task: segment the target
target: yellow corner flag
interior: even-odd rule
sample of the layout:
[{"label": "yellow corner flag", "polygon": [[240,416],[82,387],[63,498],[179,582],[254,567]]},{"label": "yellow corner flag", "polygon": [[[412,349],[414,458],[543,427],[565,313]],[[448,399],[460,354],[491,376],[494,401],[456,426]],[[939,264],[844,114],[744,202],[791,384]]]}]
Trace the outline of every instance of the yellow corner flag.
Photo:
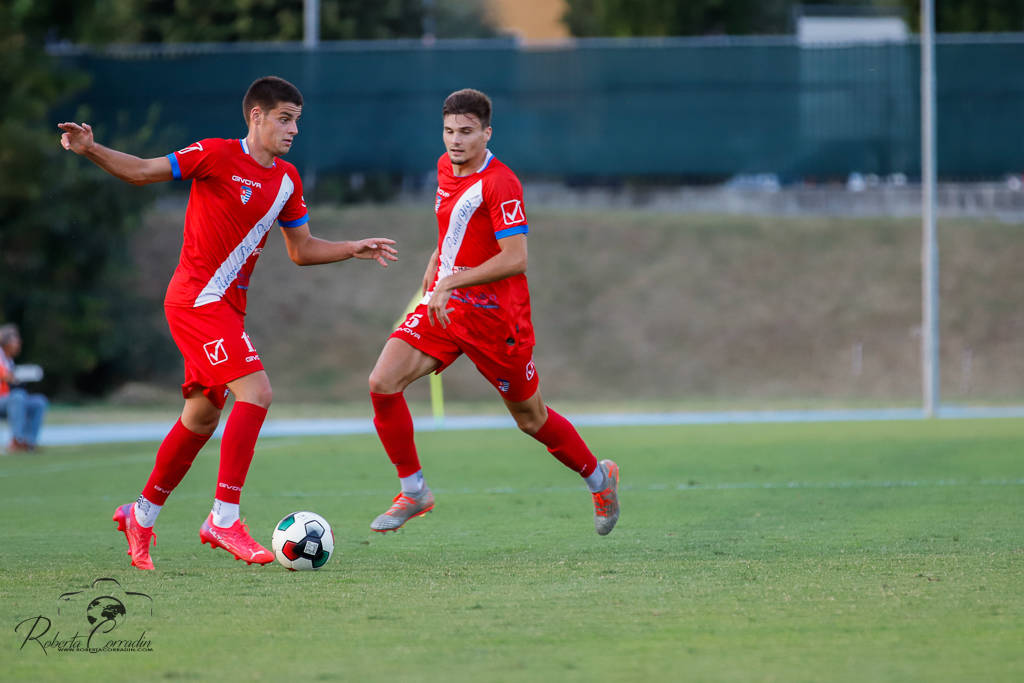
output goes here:
[{"label": "yellow corner flag", "polygon": [[[432,373],[429,378],[432,413],[436,424],[440,426],[444,420],[444,404],[442,378],[440,374]],[[396,322],[394,327],[400,326],[408,316],[411,313],[415,310],[421,300],[423,295],[420,293],[415,293],[406,308],[402,315]]]}]

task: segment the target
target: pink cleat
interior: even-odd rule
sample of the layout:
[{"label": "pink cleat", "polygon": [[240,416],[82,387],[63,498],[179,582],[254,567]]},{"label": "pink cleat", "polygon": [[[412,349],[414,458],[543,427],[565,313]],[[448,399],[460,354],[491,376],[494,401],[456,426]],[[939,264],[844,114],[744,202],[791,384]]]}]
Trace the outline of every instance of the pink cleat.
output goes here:
[{"label": "pink cleat", "polygon": [[274,560],[273,553],[256,542],[248,533],[248,529],[243,520],[236,520],[232,526],[226,528],[218,527],[213,524],[211,513],[201,526],[199,534],[202,543],[208,543],[214,548],[222,548],[229,552],[238,560],[243,560],[250,564],[256,563],[262,565],[268,564]]},{"label": "pink cleat", "polygon": [[118,530],[124,532],[129,546],[128,553],[131,557],[131,565],[141,570],[154,570],[154,565],[150,557],[149,550],[150,540],[155,547],[156,541],[156,535],[153,529],[140,526],[134,516],[134,502],[120,506],[116,509],[112,519],[118,523]]}]

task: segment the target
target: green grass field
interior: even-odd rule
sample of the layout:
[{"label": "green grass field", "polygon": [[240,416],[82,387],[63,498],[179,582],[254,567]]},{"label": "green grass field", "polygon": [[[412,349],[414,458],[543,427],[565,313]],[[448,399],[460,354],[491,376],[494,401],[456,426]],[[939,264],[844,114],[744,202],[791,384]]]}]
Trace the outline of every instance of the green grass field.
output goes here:
[{"label": "green grass field", "polygon": [[[316,510],[334,523],[337,555],[320,572],[290,573],[278,566],[248,567],[198,543],[197,528],[209,509],[218,458],[209,446],[159,518],[154,573],[130,569],[123,539],[110,519],[115,505],[135,498],[151,467],[153,444],[52,448],[40,456],[0,458],[0,509],[5,528],[0,575],[2,680],[671,681],[1024,681],[1024,421],[963,421],[583,429],[598,456],[616,458],[622,469],[623,518],[610,537],[594,535],[590,500],[581,482],[527,437],[512,430],[422,434],[418,442],[429,482],[437,495],[437,510],[395,534],[375,535],[367,527],[397,490],[392,468],[372,436],[261,440],[242,503],[254,535],[268,544],[272,527],[286,512]],[[149,640],[146,652],[44,652],[40,642],[90,632],[85,610],[92,581],[114,577],[125,590],[151,595],[153,605],[129,595],[127,616],[111,634],[97,635],[93,645],[115,638]],[[52,631],[26,643],[27,627],[18,623],[47,616]],[[58,604],[60,594],[83,589],[84,599]]]}]

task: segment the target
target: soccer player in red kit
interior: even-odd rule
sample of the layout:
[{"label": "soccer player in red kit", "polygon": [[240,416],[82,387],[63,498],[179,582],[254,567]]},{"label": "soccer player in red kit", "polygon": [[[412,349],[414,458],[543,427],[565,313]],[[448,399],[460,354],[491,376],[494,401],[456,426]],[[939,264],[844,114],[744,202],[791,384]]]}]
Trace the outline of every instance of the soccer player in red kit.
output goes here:
[{"label": "soccer player in red kit", "polygon": [[132,565],[140,569],[154,569],[149,549],[157,514],[218,425],[228,391],[236,398],[224,430],[213,510],[200,527],[200,541],[225,550],[250,564],[272,562],[274,555],[254,540],[239,515],[240,495],[272,396],[271,385],[253,342],[245,332],[246,294],[253,269],[275,220],[281,227],[289,257],[298,265],[322,264],[355,258],[376,260],[381,266],[398,259],[393,240],[377,238],[354,241],[328,241],[311,236],[301,180],[294,166],[280,158],[290,150],[304,103],[300,91],[289,82],[273,76],[254,81],[243,98],[243,114],[249,131],[244,139],[203,139],[165,157],[143,159],[96,144],[89,124],[60,123],[62,147],[83,156],[118,178],[137,185],[173,180],[192,180],[180,259],[165,295],[165,312],[171,334],[184,359],[184,410],[157,451],[155,466],[137,502],[119,506],[112,517],[127,539]]},{"label": "soccer player in red kit", "polygon": [[487,95],[469,88],[449,94],[443,105],[443,139],[447,151],[437,162],[438,187],[434,206],[439,228],[438,244],[429,261],[422,283],[423,300],[387,340],[369,379],[375,426],[388,456],[397,469],[402,489],[389,509],[370,524],[378,533],[398,529],[410,518],[428,513],[434,506],[434,496],[425,483],[414,441],[413,424],[403,393],[408,384],[432,372],[441,372],[464,352],[499,393],[520,429],[545,445],[559,461],[582,476],[594,497],[596,533],[604,535],[612,531],[619,517],[618,487],[619,468],[611,459],[598,462],[570,422],[545,404],[539,391],[539,377],[532,357],[534,339],[526,275],[528,223],[524,212],[522,188],[515,174],[489,151],[491,103]]}]

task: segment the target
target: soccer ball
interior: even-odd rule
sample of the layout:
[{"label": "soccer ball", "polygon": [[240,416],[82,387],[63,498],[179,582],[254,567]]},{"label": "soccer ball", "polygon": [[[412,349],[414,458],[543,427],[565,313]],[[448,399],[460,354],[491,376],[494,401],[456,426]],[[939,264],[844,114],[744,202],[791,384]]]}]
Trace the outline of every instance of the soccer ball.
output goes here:
[{"label": "soccer ball", "polygon": [[307,511],[298,511],[285,516],[275,527],[272,537],[272,548],[278,562],[290,570],[313,570],[321,568],[330,559],[334,549],[334,535],[329,523],[320,515]]}]

